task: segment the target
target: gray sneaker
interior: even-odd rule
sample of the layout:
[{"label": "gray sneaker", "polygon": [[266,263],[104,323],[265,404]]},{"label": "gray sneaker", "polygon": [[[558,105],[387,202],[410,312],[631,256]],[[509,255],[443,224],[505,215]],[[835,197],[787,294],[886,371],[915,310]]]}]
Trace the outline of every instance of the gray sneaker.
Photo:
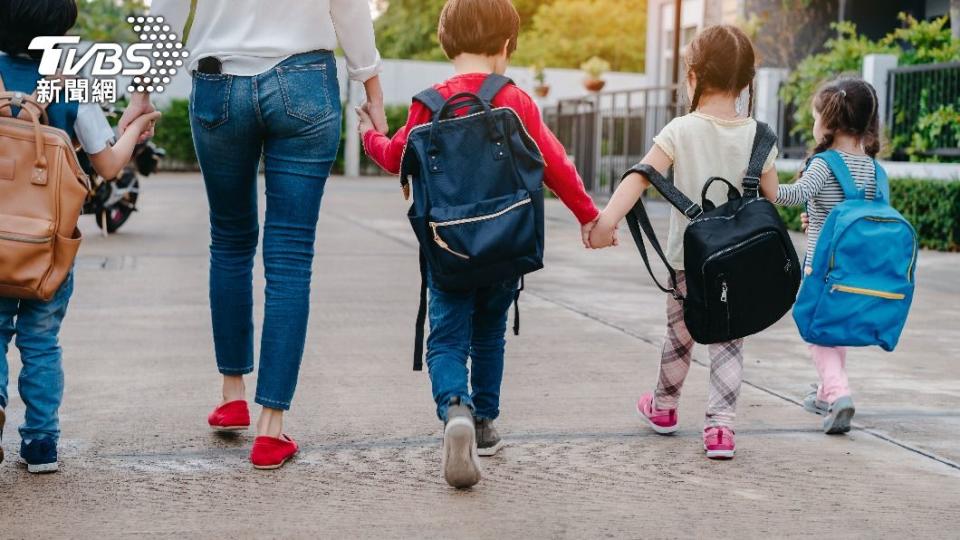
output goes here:
[{"label": "gray sneaker", "polygon": [[444,477],[448,484],[457,488],[468,488],[478,483],[481,477],[474,420],[471,410],[457,401],[448,408],[447,419],[444,429],[441,466]]},{"label": "gray sneaker", "polygon": [[818,384],[811,384],[812,388],[803,401],[803,405],[805,410],[811,413],[823,416],[828,415],[829,403],[817,398],[818,388]]},{"label": "gray sneaker", "polygon": [[848,395],[837,399],[830,404],[827,415],[823,422],[823,431],[827,434],[839,434],[849,432],[851,428],[851,422],[855,412],[855,408],[852,400]]},{"label": "gray sneaker", "polygon": [[503,441],[493,424],[493,419],[480,419],[476,421],[476,436],[479,456],[487,457],[496,455],[504,445]]}]

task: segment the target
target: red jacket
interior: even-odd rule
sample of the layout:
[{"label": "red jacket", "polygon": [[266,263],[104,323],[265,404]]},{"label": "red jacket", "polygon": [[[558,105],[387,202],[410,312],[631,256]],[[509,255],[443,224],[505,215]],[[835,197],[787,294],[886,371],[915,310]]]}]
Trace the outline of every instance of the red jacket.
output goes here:
[{"label": "red jacket", "polygon": [[[586,192],[582,181],[561,143],[543,122],[537,105],[529,95],[514,85],[508,85],[493,100],[494,107],[509,107],[515,111],[542,153],[545,163],[545,183],[573,213],[581,224],[592,222],[600,213],[592,199]],[[427,123],[431,120],[431,113],[422,103],[414,101],[410,109],[407,124],[396,132],[392,138],[371,129],[363,135],[363,142],[366,153],[381,167],[392,174],[399,174],[402,153],[407,141],[407,133],[416,126]],[[461,92],[478,92],[486,74],[482,73],[469,73],[455,76],[433,87],[445,98]]]}]

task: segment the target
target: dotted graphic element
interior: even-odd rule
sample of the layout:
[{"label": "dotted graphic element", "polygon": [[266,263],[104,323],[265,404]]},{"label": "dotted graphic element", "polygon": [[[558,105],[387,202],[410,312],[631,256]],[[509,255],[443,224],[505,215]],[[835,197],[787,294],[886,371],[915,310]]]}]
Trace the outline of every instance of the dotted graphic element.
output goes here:
[{"label": "dotted graphic element", "polygon": [[131,16],[126,19],[142,43],[150,43],[153,49],[151,53],[151,61],[148,71],[144,74],[133,78],[127,89],[130,92],[141,92],[145,91],[161,93],[177,73],[178,69],[184,65],[184,60],[189,57],[189,52],[184,48],[177,34],[173,32],[162,16]]}]

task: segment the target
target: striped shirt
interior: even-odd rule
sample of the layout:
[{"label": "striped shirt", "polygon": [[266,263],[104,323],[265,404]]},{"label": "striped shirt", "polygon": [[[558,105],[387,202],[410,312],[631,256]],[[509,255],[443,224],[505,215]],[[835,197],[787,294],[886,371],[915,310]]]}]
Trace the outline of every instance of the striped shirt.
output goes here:
[{"label": "striped shirt", "polygon": [[[822,159],[814,159],[809,164],[799,179],[793,184],[779,185],[776,204],[784,206],[797,206],[805,204],[809,220],[806,251],[805,266],[811,266],[817,240],[831,210],[845,200],[843,189],[826,164]],[[838,151],[856,183],[858,189],[866,188],[867,199],[873,199],[876,193],[875,165],[872,157],[864,155],[859,155]]]}]

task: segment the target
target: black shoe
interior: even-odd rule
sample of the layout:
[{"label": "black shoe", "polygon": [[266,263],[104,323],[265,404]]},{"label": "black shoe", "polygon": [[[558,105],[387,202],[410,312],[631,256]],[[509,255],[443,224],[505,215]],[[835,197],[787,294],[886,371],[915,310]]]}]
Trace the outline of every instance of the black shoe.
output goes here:
[{"label": "black shoe", "polygon": [[480,419],[476,421],[476,436],[479,456],[487,457],[496,455],[504,445],[504,443],[494,425],[492,419]]},{"label": "black shoe", "polygon": [[42,438],[30,441],[28,444],[21,443],[20,455],[20,462],[26,465],[29,473],[50,473],[58,471],[58,461],[57,444],[52,438]]},{"label": "black shoe", "polygon": [[447,413],[447,419],[444,429],[441,466],[444,477],[448,484],[457,488],[468,488],[479,482],[481,475],[478,457],[475,426],[472,411],[467,407],[460,404],[459,399],[453,399]]}]

